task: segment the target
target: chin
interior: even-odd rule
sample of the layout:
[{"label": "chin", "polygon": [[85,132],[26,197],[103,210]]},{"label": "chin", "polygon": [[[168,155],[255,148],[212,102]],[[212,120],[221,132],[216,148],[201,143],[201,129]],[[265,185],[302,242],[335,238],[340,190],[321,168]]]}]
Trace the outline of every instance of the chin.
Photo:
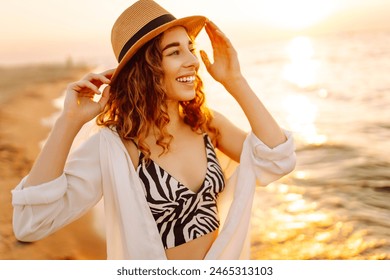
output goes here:
[{"label": "chin", "polygon": [[[182,101],[184,102],[193,100],[196,96],[196,94],[195,90],[178,90],[175,95],[171,95],[171,99],[174,99],[178,101]],[[169,99],[169,94],[168,97]]]},{"label": "chin", "polygon": [[182,86],[184,85],[178,85],[180,86],[176,86],[169,88],[166,92],[167,98],[173,101],[173,100],[185,102],[193,100],[196,96],[196,92],[195,87],[194,85],[188,85]]},{"label": "chin", "polygon": [[194,90],[192,93],[188,93],[181,101],[189,101],[193,100],[196,96],[196,94]]}]

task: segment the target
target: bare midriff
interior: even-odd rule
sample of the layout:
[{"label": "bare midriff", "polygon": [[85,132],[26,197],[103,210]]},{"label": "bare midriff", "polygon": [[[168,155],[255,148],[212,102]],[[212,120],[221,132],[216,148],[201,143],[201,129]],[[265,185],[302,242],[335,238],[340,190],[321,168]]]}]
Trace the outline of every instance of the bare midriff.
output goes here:
[{"label": "bare midriff", "polygon": [[218,234],[218,230],[215,231],[195,239],[182,245],[167,249],[165,250],[167,259],[174,260],[201,260],[205,257],[211,246],[215,240]]}]

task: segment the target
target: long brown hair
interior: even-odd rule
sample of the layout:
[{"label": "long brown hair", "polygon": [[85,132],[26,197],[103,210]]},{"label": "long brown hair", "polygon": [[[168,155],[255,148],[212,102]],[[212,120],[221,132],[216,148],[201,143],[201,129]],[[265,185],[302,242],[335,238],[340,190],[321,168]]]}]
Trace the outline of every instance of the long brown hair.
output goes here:
[{"label": "long brown hair", "polygon": [[[148,160],[150,156],[150,150],[145,140],[152,127],[156,127],[159,133],[156,144],[163,148],[163,153],[168,152],[170,143],[173,136],[167,132],[166,127],[169,122],[168,107],[166,101],[166,94],[164,90],[163,83],[164,73],[161,67],[162,57],[161,43],[162,33],[147,43],[139,50],[125,66],[111,85],[111,91],[109,99],[102,113],[98,116],[97,121],[98,125],[105,126],[116,130],[120,137],[125,140],[131,140],[137,143],[138,147]],[[194,131],[208,131],[217,135],[217,130],[211,126],[212,114],[206,105],[203,89],[203,83],[200,77],[196,75],[195,98],[189,101],[179,102],[179,109],[185,123],[189,125]]]}]

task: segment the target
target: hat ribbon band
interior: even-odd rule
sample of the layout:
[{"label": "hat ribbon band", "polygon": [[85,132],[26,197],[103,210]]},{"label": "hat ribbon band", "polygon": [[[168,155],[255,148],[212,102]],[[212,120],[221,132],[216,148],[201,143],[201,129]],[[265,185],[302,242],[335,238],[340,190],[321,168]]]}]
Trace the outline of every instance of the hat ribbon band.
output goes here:
[{"label": "hat ribbon band", "polygon": [[118,57],[118,62],[120,62],[129,49],[140,39],[145,35],[151,31],[162,25],[170,22],[176,19],[173,15],[169,14],[165,14],[154,19],[147,24],[143,27],[128,40],[122,49]]}]

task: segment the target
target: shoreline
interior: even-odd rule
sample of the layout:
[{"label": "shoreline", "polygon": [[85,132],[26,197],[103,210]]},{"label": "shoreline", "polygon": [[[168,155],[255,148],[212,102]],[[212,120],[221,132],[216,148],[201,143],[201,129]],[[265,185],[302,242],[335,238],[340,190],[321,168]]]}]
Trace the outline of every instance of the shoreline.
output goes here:
[{"label": "shoreline", "polygon": [[45,140],[50,131],[50,127],[43,125],[42,120],[49,118],[59,110],[54,107],[53,101],[62,95],[68,83],[78,79],[87,73],[91,67],[83,66],[59,65],[36,65],[8,68],[0,66],[0,74],[4,74],[0,81],[0,206],[0,260],[43,260],[86,259],[90,260],[99,259],[106,259],[105,242],[96,232],[91,211],[81,218],[53,234],[39,241],[31,243],[20,242],[15,239],[12,228],[12,216],[11,191],[29,171],[40,150],[40,143]]}]

